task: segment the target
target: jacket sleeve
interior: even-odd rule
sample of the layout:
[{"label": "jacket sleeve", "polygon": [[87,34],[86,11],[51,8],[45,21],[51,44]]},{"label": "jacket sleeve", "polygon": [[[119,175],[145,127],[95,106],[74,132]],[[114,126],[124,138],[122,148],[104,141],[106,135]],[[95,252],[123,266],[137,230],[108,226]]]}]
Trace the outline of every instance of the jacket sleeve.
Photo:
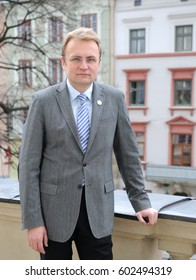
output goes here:
[{"label": "jacket sleeve", "polygon": [[131,126],[130,121],[126,107],[123,93],[120,93],[118,100],[118,116],[114,142],[114,151],[120,173],[124,182],[129,199],[135,211],[137,212],[151,207],[151,203],[145,190],[143,175],[139,155],[137,141],[135,135]]},{"label": "jacket sleeve", "polygon": [[40,166],[42,158],[42,153],[44,138],[44,124],[41,107],[39,103],[39,98],[35,95],[30,106],[28,116],[25,123],[20,151],[19,168],[19,178],[20,200],[22,213],[22,217],[23,229],[39,226],[44,224],[42,213],[40,198],[40,189],[39,184],[40,170]]}]

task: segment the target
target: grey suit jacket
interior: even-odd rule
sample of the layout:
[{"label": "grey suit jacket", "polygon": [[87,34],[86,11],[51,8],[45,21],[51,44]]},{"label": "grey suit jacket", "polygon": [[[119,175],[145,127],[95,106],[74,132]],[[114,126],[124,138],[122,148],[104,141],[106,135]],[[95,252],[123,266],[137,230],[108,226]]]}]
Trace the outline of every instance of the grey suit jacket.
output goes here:
[{"label": "grey suit jacket", "polygon": [[129,198],[136,212],[152,206],[144,189],[143,177],[139,159],[136,139],[131,127],[124,100],[124,94],[116,88],[95,82],[93,86],[93,103],[90,135],[86,155],[83,154],[70,102],[68,90],[65,82],[50,87],[36,93],[33,98],[25,125],[20,153],[19,180],[23,227],[24,229],[43,225],[47,228],[49,239],[62,242],[68,240],[73,233],[79,215],[83,178],[85,178],[85,185],[86,205],[90,226],[95,237],[100,238],[111,234],[114,220],[114,186],[112,170],[112,155],[114,150],[120,172],[124,181]]}]

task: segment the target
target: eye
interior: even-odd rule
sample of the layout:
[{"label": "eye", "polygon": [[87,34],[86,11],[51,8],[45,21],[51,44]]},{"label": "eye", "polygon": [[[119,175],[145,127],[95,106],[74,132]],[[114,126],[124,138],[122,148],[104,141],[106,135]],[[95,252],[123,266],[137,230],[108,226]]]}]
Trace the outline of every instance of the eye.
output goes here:
[{"label": "eye", "polygon": [[97,62],[96,58],[90,57],[91,58],[87,58],[86,61],[88,64],[93,64]]},{"label": "eye", "polygon": [[70,59],[70,61],[76,63],[80,63],[81,62],[81,58],[79,57],[74,57]]}]

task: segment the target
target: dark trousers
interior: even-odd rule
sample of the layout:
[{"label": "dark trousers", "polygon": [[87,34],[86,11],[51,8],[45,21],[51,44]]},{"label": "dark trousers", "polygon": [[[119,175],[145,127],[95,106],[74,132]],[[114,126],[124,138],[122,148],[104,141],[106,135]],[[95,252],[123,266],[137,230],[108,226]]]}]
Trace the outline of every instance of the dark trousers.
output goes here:
[{"label": "dark trousers", "polygon": [[41,260],[71,260],[73,252],[72,251],[72,242],[74,241],[76,246],[79,257],[82,260],[113,260],[112,249],[112,240],[111,235],[98,239],[94,237],[90,228],[86,209],[85,196],[85,190],[83,190],[80,213],[78,221],[75,229],[73,234],[69,240],[63,243],[50,240],[48,242],[48,247],[45,248],[46,253],[41,255]]}]

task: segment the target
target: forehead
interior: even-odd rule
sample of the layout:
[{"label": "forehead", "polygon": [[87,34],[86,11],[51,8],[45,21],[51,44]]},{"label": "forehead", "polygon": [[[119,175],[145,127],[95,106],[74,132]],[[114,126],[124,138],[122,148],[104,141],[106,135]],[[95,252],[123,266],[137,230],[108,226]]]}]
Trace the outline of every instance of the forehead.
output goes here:
[{"label": "forehead", "polygon": [[99,48],[97,44],[94,40],[85,40],[71,39],[68,43],[65,50],[66,55],[72,56],[70,55],[85,56],[99,56]]}]

